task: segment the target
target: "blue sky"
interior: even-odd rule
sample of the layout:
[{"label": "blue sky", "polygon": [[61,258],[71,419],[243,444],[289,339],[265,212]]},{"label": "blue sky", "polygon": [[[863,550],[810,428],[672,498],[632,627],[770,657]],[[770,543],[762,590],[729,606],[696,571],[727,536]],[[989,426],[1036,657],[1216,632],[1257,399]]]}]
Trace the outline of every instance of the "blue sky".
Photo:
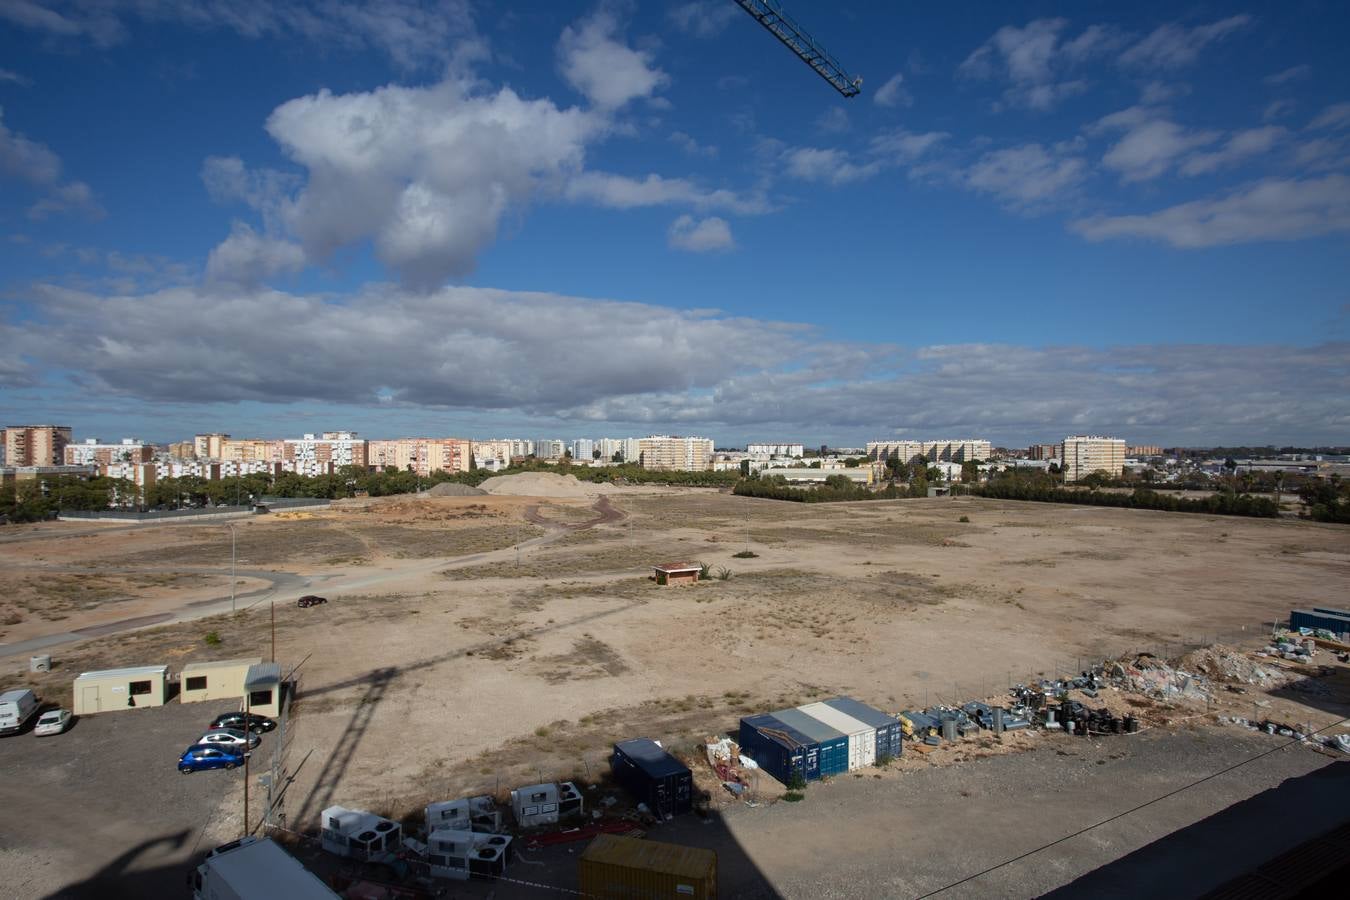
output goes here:
[{"label": "blue sky", "polygon": [[849,444],[885,437],[979,436],[1012,446],[1086,430],[1162,444],[1350,442],[1350,82],[1342,58],[1350,15],[1341,4],[968,4],[945,11],[904,4],[788,2],[787,9],[863,83],[861,96],[845,100],[729,0],[683,3],[436,3],[0,0],[0,342],[0,411],[6,420],[68,422],[81,435],[172,440],[205,429],[260,436],[352,427],[372,436],[708,433],[722,446],[769,438]]}]

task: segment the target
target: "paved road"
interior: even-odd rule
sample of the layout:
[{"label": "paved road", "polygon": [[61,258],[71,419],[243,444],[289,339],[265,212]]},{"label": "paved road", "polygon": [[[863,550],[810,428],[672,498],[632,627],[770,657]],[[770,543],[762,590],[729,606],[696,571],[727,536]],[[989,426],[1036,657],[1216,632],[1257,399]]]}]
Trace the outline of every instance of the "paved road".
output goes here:
[{"label": "paved road", "polygon": [[[229,595],[194,601],[153,615],[136,617],[92,627],[54,633],[0,646],[0,658],[17,656],[92,637],[174,622],[190,621],[230,611],[232,607],[242,610],[266,601],[292,602],[302,595],[318,590],[331,597],[365,591],[389,582],[445,569],[512,559],[518,553],[548,544],[575,530],[621,521],[627,515],[610,505],[607,498],[601,498],[593,507],[600,516],[587,522],[569,526],[545,521],[539,523],[549,529],[545,534],[506,548],[458,556],[397,562],[379,570],[354,574],[335,573],[321,576],[307,576],[292,572],[256,569],[236,569],[237,577],[260,579],[269,582],[267,587],[236,595],[232,603]],[[99,572],[128,573],[185,573],[230,576],[229,567],[100,567]],[[126,529],[119,528],[95,529],[96,533]]]}]

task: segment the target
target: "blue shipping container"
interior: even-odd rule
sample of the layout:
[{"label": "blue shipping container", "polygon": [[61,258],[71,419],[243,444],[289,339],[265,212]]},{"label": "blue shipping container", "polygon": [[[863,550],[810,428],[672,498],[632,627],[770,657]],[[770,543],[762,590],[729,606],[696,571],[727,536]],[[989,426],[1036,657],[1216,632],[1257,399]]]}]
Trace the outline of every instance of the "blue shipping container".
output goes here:
[{"label": "blue shipping container", "polygon": [[817,742],[770,715],[745,716],[741,719],[739,738],[741,753],[752,759],[771,775],[785,785],[790,784],[794,773],[809,781],[819,779],[819,747]]},{"label": "blue shipping container", "polygon": [[770,713],[772,717],[781,721],[815,741],[819,748],[819,775],[823,777],[847,773],[849,761],[848,736],[843,733],[796,709],[791,708]]},{"label": "blue shipping container", "polygon": [[1350,611],[1329,608],[1317,607],[1313,607],[1312,612],[1331,615],[1347,618],[1350,618]]},{"label": "blue shipping container", "polygon": [[869,726],[876,730],[876,754],[878,759],[887,756],[897,759],[901,756],[903,733],[900,722],[896,719],[849,697],[838,697],[823,701],[827,705]]},{"label": "blue shipping container", "polygon": [[1339,634],[1350,632],[1350,618],[1314,612],[1306,610],[1293,610],[1290,616],[1290,629],[1295,630],[1302,628],[1316,629],[1321,628]]}]

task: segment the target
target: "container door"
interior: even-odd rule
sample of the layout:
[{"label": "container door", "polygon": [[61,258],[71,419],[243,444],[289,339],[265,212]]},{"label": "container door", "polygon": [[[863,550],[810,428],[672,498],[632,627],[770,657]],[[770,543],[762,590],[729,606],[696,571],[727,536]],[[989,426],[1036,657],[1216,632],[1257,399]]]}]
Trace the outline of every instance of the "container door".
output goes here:
[{"label": "container door", "polygon": [[101,712],[99,689],[95,684],[94,686],[87,685],[82,687],[82,709],[87,712]]},{"label": "container door", "polygon": [[675,791],[675,800],[673,812],[677,814],[688,811],[691,807],[692,779],[691,775],[678,775]]},{"label": "container door", "polygon": [[876,764],[877,736],[875,730],[870,729],[860,735],[862,748],[862,759],[861,764],[864,766],[871,766]]},{"label": "container door", "polygon": [[671,807],[671,788],[669,783],[669,779],[661,779],[655,783],[655,811],[663,815],[672,812]]}]

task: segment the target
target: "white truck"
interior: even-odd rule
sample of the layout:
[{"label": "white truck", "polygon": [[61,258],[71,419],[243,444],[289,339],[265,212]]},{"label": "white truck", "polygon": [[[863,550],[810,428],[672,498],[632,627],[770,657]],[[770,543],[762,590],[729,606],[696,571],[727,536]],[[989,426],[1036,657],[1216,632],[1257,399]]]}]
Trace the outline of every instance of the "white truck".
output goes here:
[{"label": "white truck", "polygon": [[0,735],[14,734],[20,732],[29,719],[38,712],[38,701],[33,691],[29,689],[15,689],[0,694]]},{"label": "white truck", "polygon": [[271,900],[276,897],[291,900],[338,900],[339,896],[271,839],[248,837],[213,850],[192,875],[193,900]]}]

